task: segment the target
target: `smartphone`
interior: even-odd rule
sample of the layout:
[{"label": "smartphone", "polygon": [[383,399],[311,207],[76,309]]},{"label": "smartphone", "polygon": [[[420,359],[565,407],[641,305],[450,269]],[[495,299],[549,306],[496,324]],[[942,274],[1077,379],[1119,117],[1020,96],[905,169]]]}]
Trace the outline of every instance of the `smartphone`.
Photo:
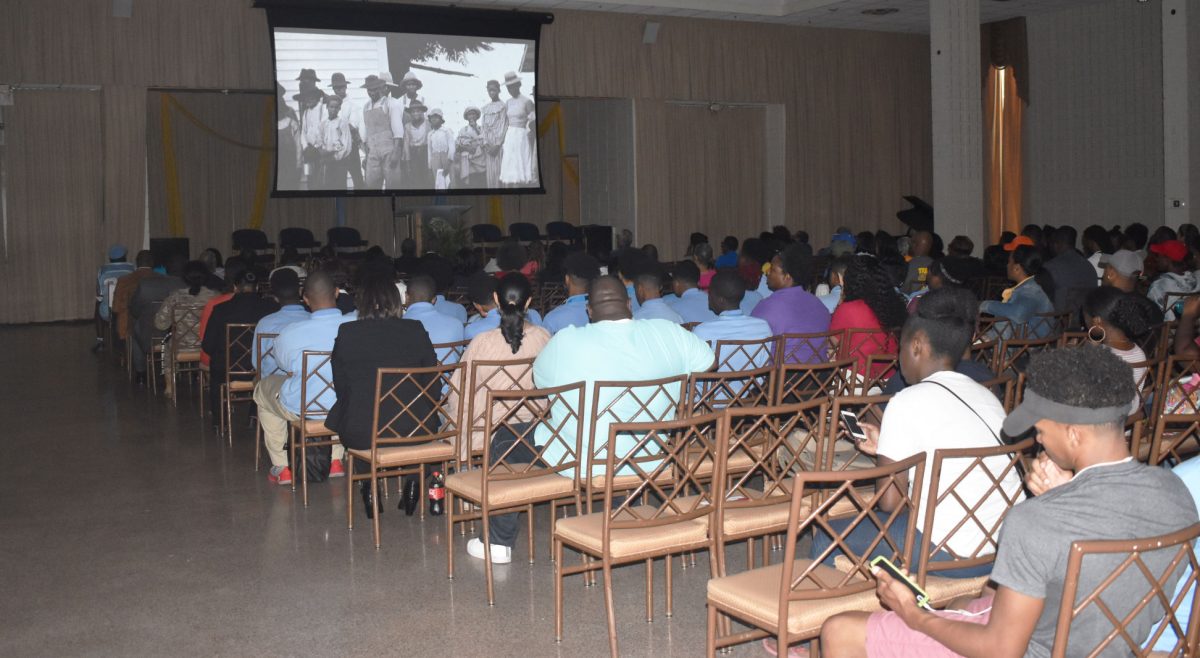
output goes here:
[{"label": "smartphone", "polygon": [[894,579],[898,580],[903,584],[914,594],[918,606],[927,609],[931,609],[929,605],[929,596],[916,582],[902,572],[885,556],[878,556],[871,561],[870,565],[881,569],[885,571]]},{"label": "smartphone", "polygon": [[841,419],[849,434],[857,441],[862,441],[866,439],[866,433],[858,422],[856,415],[850,411],[842,410],[840,413]]}]

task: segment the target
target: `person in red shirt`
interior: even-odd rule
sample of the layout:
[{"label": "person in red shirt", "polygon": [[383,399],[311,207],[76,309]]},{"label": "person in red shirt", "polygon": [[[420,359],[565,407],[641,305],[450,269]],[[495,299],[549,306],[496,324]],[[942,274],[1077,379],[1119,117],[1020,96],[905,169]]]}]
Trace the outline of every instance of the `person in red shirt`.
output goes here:
[{"label": "person in red shirt", "polygon": [[[866,368],[868,357],[873,354],[895,354],[898,350],[897,334],[907,318],[905,298],[896,290],[896,285],[884,266],[873,256],[857,255],[848,263],[844,276],[842,301],[833,313],[829,327],[831,331],[859,329],[880,333],[857,333],[844,339],[839,347],[839,358],[855,357],[860,372]],[[887,365],[876,363],[872,376],[880,375]]]}]

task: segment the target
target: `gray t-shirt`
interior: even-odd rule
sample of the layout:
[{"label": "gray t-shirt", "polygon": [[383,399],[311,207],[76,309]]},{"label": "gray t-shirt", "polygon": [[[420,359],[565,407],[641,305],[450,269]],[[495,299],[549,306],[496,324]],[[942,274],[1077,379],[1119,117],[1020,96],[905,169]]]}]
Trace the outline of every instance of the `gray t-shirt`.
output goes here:
[{"label": "gray t-shirt", "polygon": [[[1069,482],[1014,507],[1005,519],[992,579],[998,584],[1028,596],[1044,599],[1044,606],[1025,653],[1027,657],[1048,658],[1053,644],[1071,542],[1080,540],[1145,538],[1171,533],[1197,522],[1197,509],[1184,483],[1168,470],[1132,461],[1086,469]],[[1081,655],[1097,646],[1113,627],[1094,606],[1090,606],[1073,624],[1067,655]],[[1148,591],[1147,581],[1136,569],[1128,570],[1101,597],[1122,619]],[[1081,599],[1113,572],[1125,555],[1093,556],[1084,560],[1078,592]],[[1132,638],[1145,638],[1164,611],[1154,603],[1136,617],[1130,628]],[[1144,561],[1159,574],[1171,557],[1168,551],[1148,554]],[[1101,656],[1126,656],[1130,653],[1124,643],[1117,640]],[[1175,572],[1165,591],[1172,592],[1183,569]]]}]

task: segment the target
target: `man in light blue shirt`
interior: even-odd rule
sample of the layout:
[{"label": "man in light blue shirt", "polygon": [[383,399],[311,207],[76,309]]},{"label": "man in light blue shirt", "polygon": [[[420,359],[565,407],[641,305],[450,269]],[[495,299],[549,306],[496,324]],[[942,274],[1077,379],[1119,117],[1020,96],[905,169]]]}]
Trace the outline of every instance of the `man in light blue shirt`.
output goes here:
[{"label": "man in light blue shirt", "polygon": [[[432,302],[436,295],[436,284],[432,277],[425,275],[416,275],[408,284],[406,293],[408,303],[403,318],[418,321],[424,326],[431,342],[435,345],[458,342],[465,340],[463,323],[447,314],[439,312]],[[451,348],[439,347],[434,350],[439,363],[450,364],[458,362],[457,355],[450,355]]]},{"label": "man in light blue shirt", "polygon": [[[717,314],[717,318],[700,324],[693,328],[692,333],[708,343],[716,350],[718,341],[737,341],[762,340],[772,337],[772,332],[769,323],[762,319],[745,315],[739,307],[745,291],[745,283],[735,271],[721,270],[713,278],[708,292],[711,311]],[[717,358],[719,371],[739,371],[769,366],[772,361],[772,353],[765,351],[726,346],[719,351]]]},{"label": "man in light blue shirt", "polygon": [[673,286],[676,297],[672,305],[674,309],[682,318],[684,323],[695,322],[703,322],[716,319],[716,315],[709,309],[708,294],[698,288],[700,274],[698,266],[693,261],[684,261],[677,264],[672,272]]},{"label": "man in light blue shirt", "polygon": [[[292,475],[289,468],[285,449],[290,421],[299,420],[302,404],[306,403],[311,408],[331,408],[337,397],[331,387],[317,395],[313,393],[308,401],[301,402],[301,389],[303,381],[303,355],[305,351],[332,351],[341,324],[355,320],[357,313],[343,315],[336,305],[337,288],[327,271],[318,270],[307,276],[304,288],[304,300],[312,310],[310,318],[289,325],[281,331],[274,344],[274,352],[279,367],[285,374],[276,374],[261,379],[255,388],[254,399],[258,406],[258,418],[264,434],[264,443],[273,466],[268,476],[269,481],[280,484],[290,484]],[[344,452],[342,446],[334,444],[332,454],[333,461],[340,461]],[[327,363],[320,371],[325,380],[332,382],[332,369]]]},{"label": "man in light blue shirt", "polygon": [[[484,273],[480,273],[471,279],[470,293],[473,304],[478,314],[465,326],[465,338],[469,340],[482,333],[499,327],[500,317],[495,296],[499,280],[495,277]],[[541,326],[542,318],[535,309],[529,308],[526,313],[526,320],[532,324]],[[503,276],[525,276],[517,272],[510,272]]]},{"label": "man in light blue shirt", "polygon": [[564,277],[568,295],[564,303],[548,312],[541,324],[546,329],[553,335],[567,326],[584,326],[588,324],[587,303],[587,293],[590,283],[599,276],[599,265],[595,258],[583,252],[576,252],[567,256],[563,261]]},{"label": "man in light blue shirt", "polygon": [[97,351],[103,347],[102,323],[111,321],[111,298],[107,289],[109,280],[114,282],[121,277],[136,270],[134,265],[126,261],[127,249],[120,244],[111,246],[108,252],[109,262],[100,267],[97,274],[96,303],[96,342],[93,348],[93,352]]},{"label": "man in light blue shirt", "polygon": [[453,265],[447,260],[435,254],[428,254],[422,258],[420,266],[421,274],[425,274],[431,277],[435,283],[437,293],[432,302],[433,307],[438,311],[458,320],[460,324],[465,324],[467,320],[467,310],[462,304],[445,299],[445,294],[453,284],[454,278],[454,272]]},{"label": "man in light blue shirt", "polygon": [[759,302],[761,302],[763,298],[756,290],[747,290],[744,295],[740,304],[739,307],[743,314],[750,315]]},{"label": "man in light blue shirt", "polygon": [[[256,324],[253,348],[255,365],[259,363],[259,336],[265,334],[278,334],[285,328],[296,322],[309,319],[310,315],[301,302],[299,277],[292,269],[280,268],[273,273],[270,279],[271,291],[281,306],[280,310],[265,316]],[[273,348],[273,339],[269,339],[263,346],[268,351],[262,358],[260,378],[276,374],[278,367]]]},{"label": "man in light blue shirt", "polygon": [[636,297],[642,303],[639,309],[633,309],[633,316],[634,320],[658,319],[667,320],[681,325],[683,321],[682,317],[661,298],[662,276],[655,266],[634,275]]},{"label": "man in light blue shirt", "polygon": [[[649,380],[703,371],[712,365],[713,353],[707,344],[676,324],[659,320],[632,321],[631,304],[622,282],[614,276],[602,276],[592,283],[586,308],[593,322],[583,326],[566,328],[552,338],[534,362],[534,383],[540,389],[583,381],[585,386],[583,420],[583,453],[588,454],[588,418],[594,381]],[[612,407],[612,412],[596,423],[596,441],[607,441],[609,425],[614,417],[626,422],[642,422],[671,416],[669,409],[679,402],[659,394],[649,401],[649,414],[635,401],[623,399]],[[492,546],[514,546],[519,530],[519,515],[513,514],[494,516],[490,526],[489,539]],[[546,425],[539,425],[534,432],[534,442],[546,448],[541,460],[552,466],[561,463],[567,454],[560,443],[547,441],[552,434]],[[552,409],[549,425],[560,428],[563,435],[573,436],[576,422],[563,403]],[[638,439],[629,435],[619,438],[617,451],[632,449]],[[592,473],[603,473],[604,465],[593,465]],[[574,472],[563,471],[562,475],[573,478]],[[642,463],[643,468],[654,468],[649,463]]]}]

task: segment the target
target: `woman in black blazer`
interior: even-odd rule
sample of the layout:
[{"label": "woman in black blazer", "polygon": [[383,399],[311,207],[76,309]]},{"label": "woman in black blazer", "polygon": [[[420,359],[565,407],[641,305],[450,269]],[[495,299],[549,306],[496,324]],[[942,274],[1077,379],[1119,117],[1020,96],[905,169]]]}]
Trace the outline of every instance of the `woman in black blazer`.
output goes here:
[{"label": "woman in black blazer", "polygon": [[[324,424],[337,433],[346,449],[370,450],[372,439],[377,369],[382,368],[411,368],[436,366],[436,358],[429,336],[419,321],[401,319],[403,309],[399,292],[390,276],[372,274],[364,279],[356,295],[358,319],[341,325],[332,353],[331,363],[336,400]],[[419,416],[427,416],[432,404],[427,400],[418,400],[411,411]],[[368,515],[371,511],[369,482],[363,482],[362,494]],[[416,492],[417,479],[409,477],[404,485]],[[393,430],[405,431],[403,417],[391,426]],[[415,385],[406,394],[416,400],[420,393]],[[381,412],[381,418],[390,417],[389,410],[385,407]],[[414,417],[409,431],[417,429]],[[406,391],[397,391],[403,398]]]}]

